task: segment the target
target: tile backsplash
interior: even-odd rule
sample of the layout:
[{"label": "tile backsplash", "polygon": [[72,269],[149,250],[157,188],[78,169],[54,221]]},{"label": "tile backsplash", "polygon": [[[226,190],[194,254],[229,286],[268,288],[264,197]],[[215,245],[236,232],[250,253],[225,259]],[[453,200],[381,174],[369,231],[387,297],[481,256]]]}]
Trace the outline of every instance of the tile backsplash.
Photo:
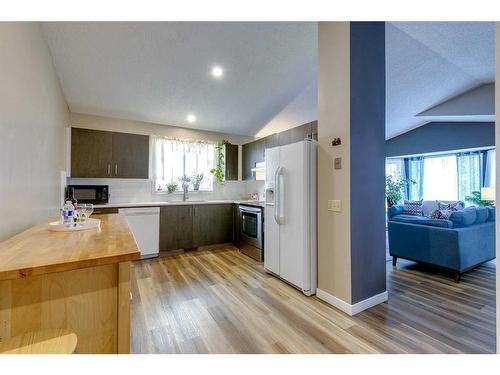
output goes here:
[{"label": "tile backsplash", "polygon": [[[109,203],[128,203],[158,201],[171,201],[182,200],[182,193],[167,194],[165,193],[157,193],[153,191],[153,180],[124,179],[86,178],[68,178],[66,183],[74,185],[109,185],[110,194]],[[223,184],[214,184],[214,190],[210,192],[188,192],[192,200],[198,199],[215,200],[233,200],[248,199],[249,194],[258,193],[260,198],[263,199],[265,187],[264,181],[228,181]]]}]

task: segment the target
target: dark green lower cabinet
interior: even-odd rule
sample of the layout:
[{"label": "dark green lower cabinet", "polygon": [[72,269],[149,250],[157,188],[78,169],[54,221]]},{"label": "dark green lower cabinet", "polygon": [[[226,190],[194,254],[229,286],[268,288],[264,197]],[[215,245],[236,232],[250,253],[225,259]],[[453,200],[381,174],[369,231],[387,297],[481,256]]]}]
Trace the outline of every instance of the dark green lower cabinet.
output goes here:
[{"label": "dark green lower cabinet", "polygon": [[232,204],[221,205],[217,204],[213,204],[211,205],[197,205],[193,206],[193,247],[232,242],[233,222],[232,212],[233,212]]},{"label": "dark green lower cabinet", "polygon": [[160,207],[160,251],[167,251],[187,248],[191,248],[192,242],[193,223],[192,218],[192,206],[188,205],[173,205],[169,207]]},{"label": "dark green lower cabinet", "polygon": [[192,248],[222,243],[233,242],[233,204],[210,204],[208,205],[181,205],[163,206],[160,210],[160,251],[167,251]]}]

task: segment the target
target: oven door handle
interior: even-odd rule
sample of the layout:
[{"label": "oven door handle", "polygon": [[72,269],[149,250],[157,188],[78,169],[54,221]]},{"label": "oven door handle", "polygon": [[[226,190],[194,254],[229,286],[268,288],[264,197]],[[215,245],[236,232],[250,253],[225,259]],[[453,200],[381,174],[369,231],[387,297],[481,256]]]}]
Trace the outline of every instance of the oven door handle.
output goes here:
[{"label": "oven door handle", "polygon": [[240,212],[255,213],[261,213],[261,209],[259,208],[253,208],[245,206],[245,207],[240,206],[239,208]]}]

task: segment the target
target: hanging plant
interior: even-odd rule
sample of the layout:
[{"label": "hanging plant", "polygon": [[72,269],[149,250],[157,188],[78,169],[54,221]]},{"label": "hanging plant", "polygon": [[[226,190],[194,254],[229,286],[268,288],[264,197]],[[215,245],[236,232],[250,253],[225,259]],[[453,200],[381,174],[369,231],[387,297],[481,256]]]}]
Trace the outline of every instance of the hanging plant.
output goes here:
[{"label": "hanging plant", "polygon": [[223,183],[225,179],[225,170],[224,149],[224,145],[229,143],[225,140],[221,141],[223,142],[217,144],[215,148],[216,148],[216,163],[215,168],[211,169],[210,172],[214,177],[216,182],[221,183]]}]

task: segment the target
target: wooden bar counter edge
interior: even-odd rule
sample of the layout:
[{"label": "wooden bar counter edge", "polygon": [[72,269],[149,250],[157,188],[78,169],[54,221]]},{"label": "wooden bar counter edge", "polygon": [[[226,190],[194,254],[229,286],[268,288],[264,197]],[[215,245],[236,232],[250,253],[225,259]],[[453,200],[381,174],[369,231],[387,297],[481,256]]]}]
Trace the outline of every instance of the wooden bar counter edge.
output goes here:
[{"label": "wooden bar counter edge", "polygon": [[139,258],[140,254],[132,234],[125,219],[117,214],[91,216],[101,220],[101,228],[72,232],[49,232],[48,223],[54,219],[41,223],[5,241],[0,243],[0,342],[14,336],[45,329],[66,329],[75,333],[78,339],[76,353],[130,353],[130,273],[131,261]]}]

